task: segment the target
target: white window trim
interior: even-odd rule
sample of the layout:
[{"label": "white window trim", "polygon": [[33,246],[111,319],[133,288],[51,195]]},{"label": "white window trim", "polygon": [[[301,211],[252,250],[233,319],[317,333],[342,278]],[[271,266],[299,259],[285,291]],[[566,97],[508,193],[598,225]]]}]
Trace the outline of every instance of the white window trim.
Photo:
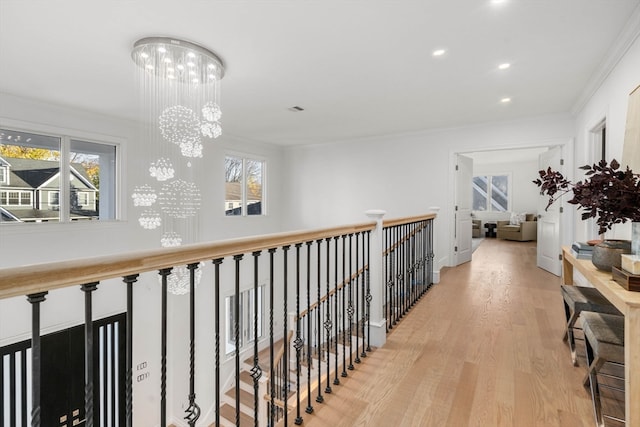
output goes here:
[{"label": "white window trim", "polygon": [[[484,173],[480,172],[476,175],[474,174],[473,178],[480,176],[484,176],[488,177],[488,184],[487,193],[489,197],[487,199],[487,207],[491,207],[490,203],[489,203],[492,185],[491,181],[491,177],[496,176],[507,176],[508,181],[507,188],[508,193],[507,196],[507,208],[504,212],[510,212],[512,209],[512,190],[513,178],[511,172],[500,172]],[[488,209],[483,212],[503,212],[492,209]]]},{"label": "white window trim", "polygon": [[[125,168],[122,163],[126,157],[126,139],[121,137],[36,123],[4,118],[0,117],[2,121],[1,128],[28,133],[36,133],[61,139],[60,158],[69,158],[71,140],[78,140],[95,144],[115,146],[116,150],[115,159],[115,171],[114,218],[98,221],[70,221],[70,212],[61,212],[59,220],[54,222],[32,223],[1,223],[6,227],[38,227],[44,224],[90,224],[94,227],[101,223],[103,224],[122,221],[126,221],[126,211],[127,201],[125,197],[126,193],[126,185]],[[61,162],[60,173],[69,176],[71,166],[69,162]],[[69,189],[62,185],[60,197],[69,198]]]},{"label": "white window trim", "polygon": [[[226,218],[261,217],[267,216],[267,175],[268,163],[266,158],[262,156],[252,154],[229,151],[224,154],[223,161],[228,157],[233,157],[242,159],[242,174],[241,201],[242,215],[225,215],[227,200],[224,200],[225,210],[223,214]],[[247,183],[246,180],[246,164],[248,160],[254,161],[258,161],[262,163],[262,190],[261,211],[261,215],[248,215],[248,204],[246,190]],[[223,183],[226,184],[226,180],[224,176],[225,171],[223,163]],[[223,192],[226,198],[226,191]]]},{"label": "white window trim", "polygon": [[8,167],[6,166],[0,165],[0,184],[3,184],[8,185],[9,183],[9,176]]},{"label": "white window trim", "polygon": [[[51,206],[59,206],[60,195],[60,191],[51,191],[47,193],[48,195],[48,205]],[[58,203],[53,203],[52,199],[54,195],[58,195]]]}]

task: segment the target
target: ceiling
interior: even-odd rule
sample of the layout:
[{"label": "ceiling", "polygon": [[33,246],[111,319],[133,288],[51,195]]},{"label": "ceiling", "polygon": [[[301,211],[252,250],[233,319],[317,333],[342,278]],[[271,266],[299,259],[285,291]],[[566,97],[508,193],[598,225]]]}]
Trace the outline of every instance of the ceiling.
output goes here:
[{"label": "ceiling", "polygon": [[[313,144],[536,116],[569,112],[585,97],[585,91],[603,72],[602,63],[622,38],[636,37],[640,31],[628,26],[637,25],[640,0],[506,0],[496,5],[490,0],[279,0],[180,0],[115,0],[105,1],[67,0],[1,0],[0,5],[0,92],[136,120],[138,104],[131,48],[136,40],[150,36],[170,36],[196,42],[216,52],[225,61],[226,73],[222,83],[223,133],[234,137],[282,145]],[[432,57],[432,52],[439,47],[448,50],[441,57]],[[301,113],[288,111],[293,105],[305,108]],[[512,67],[500,71],[497,65],[508,62]],[[503,97],[511,97],[511,103],[500,103]]]}]

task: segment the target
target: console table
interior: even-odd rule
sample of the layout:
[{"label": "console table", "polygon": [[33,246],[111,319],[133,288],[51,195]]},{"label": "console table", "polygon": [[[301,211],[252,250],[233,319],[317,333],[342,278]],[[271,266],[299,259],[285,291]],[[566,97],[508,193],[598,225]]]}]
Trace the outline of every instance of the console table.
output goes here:
[{"label": "console table", "polygon": [[590,260],[577,259],[572,255],[569,247],[562,247],[563,256],[563,285],[573,285],[573,275],[574,269],[578,271],[613,304],[625,316],[625,417],[627,426],[640,426],[640,292],[634,292],[628,291],[612,280],[611,273],[604,272],[596,269]]}]

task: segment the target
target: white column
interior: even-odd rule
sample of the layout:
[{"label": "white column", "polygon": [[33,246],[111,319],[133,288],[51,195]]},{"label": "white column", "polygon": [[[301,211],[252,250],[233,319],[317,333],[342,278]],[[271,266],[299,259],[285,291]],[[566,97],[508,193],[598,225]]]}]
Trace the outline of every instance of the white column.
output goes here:
[{"label": "white column", "polygon": [[383,346],[386,341],[386,320],[383,309],[385,296],[385,287],[383,275],[383,218],[386,213],[384,210],[369,210],[365,212],[368,217],[376,221],[376,228],[371,232],[370,239],[369,275],[371,299],[369,320],[370,340],[372,346],[379,347]]}]

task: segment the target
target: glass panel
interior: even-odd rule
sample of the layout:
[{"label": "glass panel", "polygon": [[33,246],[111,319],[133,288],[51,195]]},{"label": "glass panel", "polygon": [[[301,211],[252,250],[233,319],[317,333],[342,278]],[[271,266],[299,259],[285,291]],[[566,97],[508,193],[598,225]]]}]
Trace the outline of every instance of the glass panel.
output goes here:
[{"label": "glass panel", "polygon": [[[0,166],[4,167],[7,172],[4,182],[0,183],[0,193],[4,190],[8,192],[7,196],[2,198],[2,207],[8,211],[10,215],[0,215],[0,221],[38,222],[59,220],[59,213],[58,206],[49,204],[47,194],[52,191],[59,192],[60,172],[60,138],[4,129],[0,129]],[[31,201],[37,201],[33,206]],[[20,195],[24,192],[29,195]]]},{"label": "glass panel", "polygon": [[477,176],[473,178],[472,184],[473,188],[472,195],[472,209],[478,211],[487,211],[487,191],[488,181],[486,176]]},{"label": "glass panel", "polygon": [[508,176],[504,175],[500,176],[492,176],[491,181],[491,210],[496,211],[508,211]]},{"label": "glass panel", "polygon": [[243,167],[243,160],[240,158],[227,156],[225,159],[225,214],[228,216],[242,215],[242,189]]},{"label": "glass panel", "polygon": [[250,215],[261,215],[263,212],[262,204],[263,206],[263,162],[254,160],[247,160],[246,165],[247,185],[246,192],[247,214]]},{"label": "glass panel", "polygon": [[101,144],[76,140],[72,140],[70,148],[70,216],[71,220],[90,219],[116,219],[116,147],[108,144]]}]

